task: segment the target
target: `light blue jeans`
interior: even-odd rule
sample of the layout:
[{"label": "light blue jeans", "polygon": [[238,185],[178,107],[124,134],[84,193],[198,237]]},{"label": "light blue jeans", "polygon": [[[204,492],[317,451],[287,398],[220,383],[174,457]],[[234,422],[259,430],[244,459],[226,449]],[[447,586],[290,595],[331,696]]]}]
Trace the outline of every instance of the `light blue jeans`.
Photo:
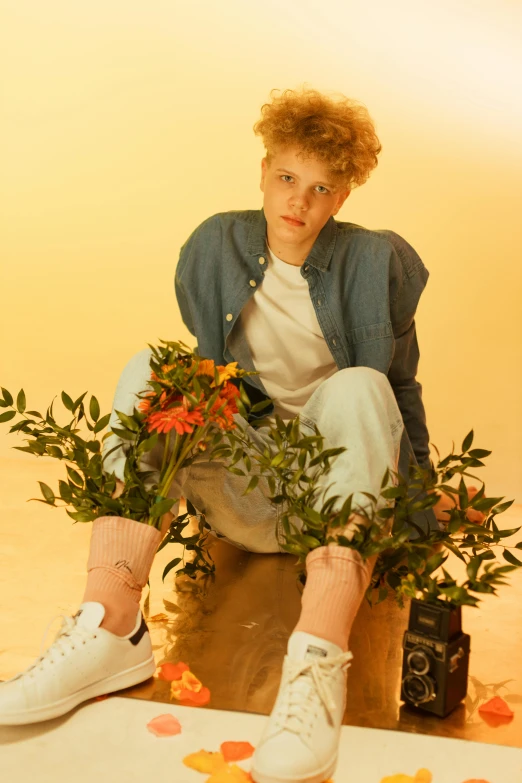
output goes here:
[{"label": "light blue jeans", "polygon": [[[332,459],[330,472],[319,478],[319,487],[328,491],[318,493],[316,503],[318,511],[329,497],[339,494],[340,498],[333,508],[337,511],[349,494],[354,493],[352,505],[368,508],[369,501],[361,492],[369,492],[378,498],[377,510],[389,502],[379,497],[382,479],[387,467],[397,472],[401,438],[405,426],[389,381],[383,373],[368,367],[352,367],[337,371],[318,387],[303,408],[299,416],[302,436],[314,435],[314,423],[324,438],[323,449],[345,447],[346,451]],[[247,475],[236,475],[227,470],[224,460],[211,459],[202,451],[190,466],[179,471],[171,486],[169,497],[188,499],[199,513],[203,513],[214,534],[245,550],[260,553],[282,552],[283,535],[281,519],[285,504],[274,504],[269,500],[270,492],[267,477],[261,477],[255,489],[245,497],[244,493],[253,474],[258,472],[257,462],[251,456],[252,470],[250,476],[242,459],[237,464]],[[115,410],[131,415],[139,400],[136,395],[149,389],[151,349],[146,348],[133,356],[123,369],[114,397],[109,428],[121,426]],[[104,473],[113,473],[123,482],[126,442],[114,434],[104,442],[103,455],[118,443],[122,445],[104,460]],[[266,445],[275,450],[275,445],[268,435],[268,427],[254,428],[239,414],[234,414],[235,421],[261,449]],[[165,447],[165,436],[161,435],[156,447],[141,458],[140,469],[157,471],[158,481]],[[291,516],[290,521],[300,527],[299,520]],[[179,502],[170,510],[177,515]]]}]

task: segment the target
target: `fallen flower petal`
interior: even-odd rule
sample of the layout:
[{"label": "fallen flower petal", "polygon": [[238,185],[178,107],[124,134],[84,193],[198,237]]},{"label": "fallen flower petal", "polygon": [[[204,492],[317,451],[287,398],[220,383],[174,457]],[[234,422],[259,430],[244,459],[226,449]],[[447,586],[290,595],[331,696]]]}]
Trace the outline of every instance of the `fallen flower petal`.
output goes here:
[{"label": "fallen flower petal", "polygon": [[176,663],[178,664],[166,663],[160,665],[160,674],[158,675],[159,679],[170,681],[181,681],[181,678],[184,672],[189,670],[189,667],[183,662]]},{"label": "fallen flower petal", "polygon": [[180,704],[187,706],[203,706],[209,703],[211,697],[210,690],[203,686],[199,692],[191,691],[187,689],[183,689],[178,697]]},{"label": "fallen flower petal", "polygon": [[196,676],[189,670],[186,670],[182,672],[181,681],[184,687],[188,690],[193,691],[197,693],[203,688],[202,684]]},{"label": "fallen flower petal", "polygon": [[148,618],[147,617],[147,622],[155,622],[166,621],[170,618],[164,613],[160,613]]},{"label": "fallen flower petal", "polygon": [[469,779],[469,780],[462,782],[465,783],[488,783],[490,782],[483,779]]},{"label": "fallen flower petal", "polygon": [[478,708],[479,713],[487,713],[501,716],[510,717],[514,715],[514,713],[506,702],[499,696],[496,696],[491,699]]},{"label": "fallen flower petal", "polygon": [[199,752],[193,753],[187,756],[183,759],[183,763],[188,767],[197,771],[210,774],[227,765],[222,754],[219,752],[209,752],[205,750],[200,750]]},{"label": "fallen flower petal", "polygon": [[182,691],[186,690],[183,685],[180,679],[171,683],[170,694],[171,698],[179,699],[181,695]]},{"label": "fallen flower petal", "polygon": [[480,714],[481,719],[490,727],[496,729],[502,726],[509,724],[513,720],[513,716],[498,715],[498,714],[484,712]]},{"label": "fallen flower petal", "polygon": [[382,779],[380,783],[432,783],[432,775],[430,771],[424,768],[420,768],[417,772],[414,777],[400,773]]},{"label": "fallen flower petal", "polygon": [[207,779],[206,783],[250,783],[252,779],[251,775],[236,765],[227,765],[217,770]]},{"label": "fallen flower petal", "polygon": [[179,720],[170,714],[163,714],[154,718],[147,724],[147,728],[149,731],[157,736],[162,737],[173,736],[181,733],[182,729]]},{"label": "fallen flower petal", "polygon": [[253,755],[255,748],[248,742],[238,742],[228,741],[221,744],[220,749],[226,762],[239,761],[247,759]]}]

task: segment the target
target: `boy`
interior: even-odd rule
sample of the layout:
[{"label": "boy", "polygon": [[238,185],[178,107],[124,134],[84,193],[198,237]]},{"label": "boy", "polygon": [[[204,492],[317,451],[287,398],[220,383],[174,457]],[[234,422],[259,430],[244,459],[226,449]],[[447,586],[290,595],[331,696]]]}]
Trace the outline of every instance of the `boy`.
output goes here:
[{"label": "boy", "polygon": [[[378,496],[386,467],[406,473],[409,459],[430,468],[428,435],[420,385],[416,380],[419,355],[414,316],[429,274],[415,250],[396,233],[333,220],[353,188],[365,183],[382,150],[366,108],[346,98],[336,102],[312,89],[287,92],[262,107],[263,118],[253,127],[268,149],[261,170],[262,209],[217,213],[196,228],[182,247],[175,277],[176,295],[184,323],[197,340],[199,354],[220,364],[237,361],[240,367],[261,373],[248,378],[250,399],[272,398],[275,404],[261,416],[277,413],[286,421],[299,414],[302,430],[318,425],[327,448],[346,446],[327,476],[331,495],[354,495],[354,503],[365,504],[364,490]],[[156,549],[174,514],[164,516],[162,531],[119,517],[104,517],[94,521],[85,595],[76,617],[66,619],[66,629],[32,667],[0,686],[0,723],[28,723],[61,715],[92,696],[131,686],[152,676],[156,670],[148,630],[140,612],[140,599]],[[317,549],[307,557],[307,579],[299,622],[290,638],[278,698],[254,756],[252,776],[256,783],[319,783],[333,774],[346,696],[346,672],[352,656],[347,647],[352,624],[370,580],[375,557],[363,561],[356,551],[331,545]],[[266,479],[247,498],[242,495],[250,478],[233,475],[218,461],[209,462],[202,453],[188,469],[179,473],[170,495],[188,498],[213,528],[235,545],[256,552],[282,552],[278,510],[270,502]],[[115,410],[131,413],[150,377],[149,348],[130,358],[118,383],[109,427],[119,424]],[[117,450],[105,461],[105,470],[123,480],[124,454]],[[417,523],[434,528],[445,504],[417,515]],[[160,442],[143,469],[160,469],[164,443]],[[249,428],[249,436],[263,443],[263,429]],[[114,435],[105,442],[105,453],[115,444]],[[363,518],[353,513],[348,528]],[[239,414],[236,422],[249,426]]]}]

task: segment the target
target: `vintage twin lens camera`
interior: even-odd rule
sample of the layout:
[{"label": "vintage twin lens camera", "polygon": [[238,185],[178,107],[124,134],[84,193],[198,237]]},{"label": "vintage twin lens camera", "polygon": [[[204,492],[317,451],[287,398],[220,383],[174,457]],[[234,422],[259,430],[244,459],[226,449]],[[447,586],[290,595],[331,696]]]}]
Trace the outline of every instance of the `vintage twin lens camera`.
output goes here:
[{"label": "vintage twin lens camera", "polygon": [[470,636],[462,632],[461,623],[461,607],[439,606],[412,598],[408,630],[404,632],[401,699],[411,705],[441,717],[448,715],[466,695],[468,674],[470,647]]}]

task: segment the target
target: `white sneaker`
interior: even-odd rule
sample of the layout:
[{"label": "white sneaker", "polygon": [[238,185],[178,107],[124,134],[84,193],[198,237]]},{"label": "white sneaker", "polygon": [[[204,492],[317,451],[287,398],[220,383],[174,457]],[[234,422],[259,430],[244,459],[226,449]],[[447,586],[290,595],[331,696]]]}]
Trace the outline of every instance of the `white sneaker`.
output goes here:
[{"label": "white sneaker", "polygon": [[351,652],[345,652],[338,646],[318,637],[302,632],[293,632],[288,643],[288,653],[284,660],[280,689],[270,718],[253,756],[252,776],[255,783],[322,783],[332,775],[336,767],[340,731],[346,703],[346,691],[347,669],[353,656]]},{"label": "white sneaker", "polygon": [[100,602],[83,602],[75,616],[57,615],[63,618],[62,625],[54,642],[31,666],[11,679],[0,683],[0,725],[19,725],[42,721],[61,716],[88,699],[135,685],[151,677],[157,671],[148,628],[139,608],[135,627],[128,636],[120,637],[100,627],[106,609]]}]

